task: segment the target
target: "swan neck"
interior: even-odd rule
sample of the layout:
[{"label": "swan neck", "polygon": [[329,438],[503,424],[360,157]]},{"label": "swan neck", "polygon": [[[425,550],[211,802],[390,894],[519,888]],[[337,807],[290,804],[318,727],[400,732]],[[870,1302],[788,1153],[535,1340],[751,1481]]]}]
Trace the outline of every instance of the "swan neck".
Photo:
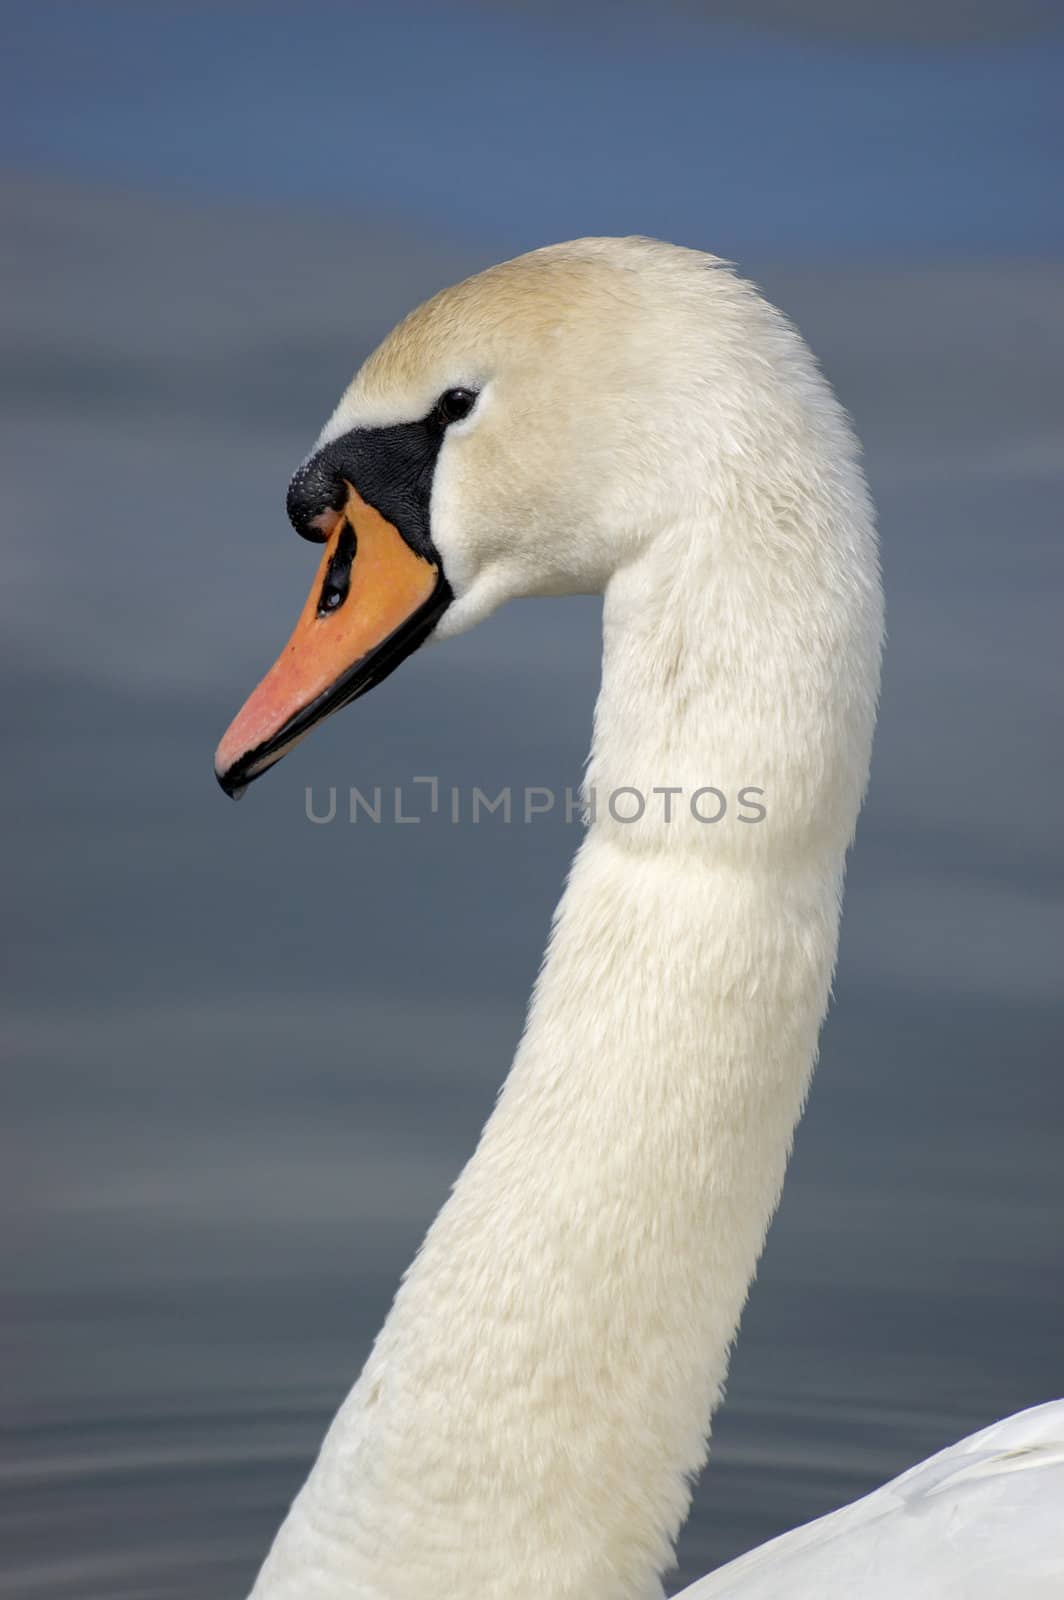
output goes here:
[{"label": "swan neck", "polygon": [[612,581],[606,593],[604,669],[588,777],[590,788],[718,787],[731,801],[744,785],[765,788],[763,821],[620,822],[601,804],[572,866],[515,1060],[480,1142],[403,1282],[383,1331],[262,1571],[256,1600],[295,1600],[312,1549],[323,1598],[359,1593],[375,1600],[464,1600],[471,1592],[492,1600],[647,1600],[658,1595],[706,1445],[745,1298],[781,1188],[793,1134],[807,1090],[835,958],[843,862],[867,768],[878,647],[877,612],[816,603],[782,620],[770,597],[753,604],[746,575],[714,528],[676,529]]}]

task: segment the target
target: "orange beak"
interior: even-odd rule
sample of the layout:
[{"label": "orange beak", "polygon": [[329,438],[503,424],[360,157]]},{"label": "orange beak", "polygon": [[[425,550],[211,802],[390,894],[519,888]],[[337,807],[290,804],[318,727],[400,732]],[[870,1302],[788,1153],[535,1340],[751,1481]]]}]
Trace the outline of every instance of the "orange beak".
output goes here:
[{"label": "orange beak", "polygon": [[225,792],[235,798],[325,718],[377,684],[426,639],[452,596],[438,565],[414,552],[400,533],[348,485],[348,499],[329,537],[312,589],[287,646],[231,723],[214,757],[217,778]]}]

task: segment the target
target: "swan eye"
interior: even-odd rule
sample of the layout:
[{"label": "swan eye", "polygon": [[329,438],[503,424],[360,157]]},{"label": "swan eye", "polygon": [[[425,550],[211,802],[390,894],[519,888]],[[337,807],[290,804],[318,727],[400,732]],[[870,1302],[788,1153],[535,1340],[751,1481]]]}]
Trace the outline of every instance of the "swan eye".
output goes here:
[{"label": "swan eye", "polygon": [[464,419],[471,411],[477,400],[477,392],[466,388],[454,388],[446,391],[439,397],[435,407],[435,415],[440,424],[445,427],[450,423]]}]

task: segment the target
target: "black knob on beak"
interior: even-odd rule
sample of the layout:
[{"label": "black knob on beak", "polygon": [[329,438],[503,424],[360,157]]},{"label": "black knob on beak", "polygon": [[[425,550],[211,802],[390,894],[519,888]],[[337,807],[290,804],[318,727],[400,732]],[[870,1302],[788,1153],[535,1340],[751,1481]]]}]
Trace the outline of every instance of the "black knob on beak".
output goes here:
[{"label": "black knob on beak", "polygon": [[347,486],[335,463],[335,453],[327,448],[313,456],[296,471],[289,484],[286,502],[287,514],[296,532],[311,542],[325,543],[334,529],[347,497]]}]

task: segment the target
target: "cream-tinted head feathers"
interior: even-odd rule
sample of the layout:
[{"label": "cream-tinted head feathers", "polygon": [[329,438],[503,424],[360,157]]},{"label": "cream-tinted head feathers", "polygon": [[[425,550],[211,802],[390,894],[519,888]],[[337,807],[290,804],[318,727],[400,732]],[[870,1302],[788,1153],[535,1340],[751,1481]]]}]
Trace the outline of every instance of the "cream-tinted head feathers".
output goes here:
[{"label": "cream-tinted head feathers", "polygon": [[675,518],[693,516],[723,478],[772,499],[825,493],[831,463],[852,462],[854,453],[845,423],[803,343],[783,317],[717,258],[654,240],[589,239],[548,247],[487,270],[435,296],[402,321],[359,370],[318,441],[324,445],[353,429],[407,422],[428,414],[440,393],[458,385],[479,391],[475,411],[447,431],[432,484],[431,531],[456,599],[436,629],[439,637],[461,631],[515,595],[601,591],[611,576]]}]

